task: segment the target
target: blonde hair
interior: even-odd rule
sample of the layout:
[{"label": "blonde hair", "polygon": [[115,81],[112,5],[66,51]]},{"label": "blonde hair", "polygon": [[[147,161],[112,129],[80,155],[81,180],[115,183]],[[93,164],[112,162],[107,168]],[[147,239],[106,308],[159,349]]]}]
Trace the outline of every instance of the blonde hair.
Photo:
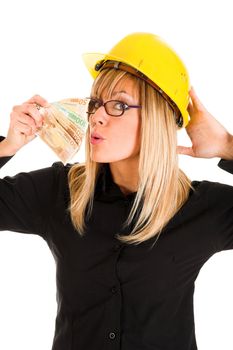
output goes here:
[{"label": "blonde hair", "polygon": [[[92,96],[98,97],[103,91],[107,91],[110,97],[117,83],[123,79],[133,79],[136,85],[139,89],[139,94],[141,107],[141,140],[138,171],[139,175],[138,188],[131,210],[124,226],[127,227],[133,226],[132,230],[129,235],[115,235],[119,240],[125,243],[138,244],[155,236],[158,238],[163,229],[166,225],[186,201],[190,191],[191,185],[191,181],[178,166],[177,143],[177,128],[174,113],[172,109],[160,94],[148,84],[126,72],[112,69],[106,69],[101,72],[94,82],[92,89]],[[70,202],[70,208],[71,218],[74,226],[81,236],[84,234],[86,228],[85,223],[85,215],[90,216],[92,211],[95,187],[99,173],[104,164],[95,162],[91,160],[90,156],[89,127],[86,137],[86,159],[85,163],[73,165],[69,171],[68,177],[71,201]]]}]

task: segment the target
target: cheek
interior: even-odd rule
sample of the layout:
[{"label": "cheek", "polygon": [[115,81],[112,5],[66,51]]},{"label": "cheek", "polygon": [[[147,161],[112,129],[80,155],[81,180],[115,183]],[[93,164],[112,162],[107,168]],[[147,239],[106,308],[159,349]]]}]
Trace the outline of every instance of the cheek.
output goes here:
[{"label": "cheek", "polygon": [[122,123],[116,130],[113,135],[113,140],[114,144],[121,148],[126,148],[128,149],[133,148],[139,145],[140,145],[140,124],[138,120],[136,123]]},{"label": "cheek", "polygon": [[141,126],[139,121],[135,122],[135,120],[130,122],[126,123],[125,122],[114,126],[111,131],[108,135],[109,136],[105,143],[101,145],[97,146],[93,146],[91,154],[92,160],[99,162],[112,162],[127,158],[131,156],[134,156],[138,154],[140,149],[140,130]]}]

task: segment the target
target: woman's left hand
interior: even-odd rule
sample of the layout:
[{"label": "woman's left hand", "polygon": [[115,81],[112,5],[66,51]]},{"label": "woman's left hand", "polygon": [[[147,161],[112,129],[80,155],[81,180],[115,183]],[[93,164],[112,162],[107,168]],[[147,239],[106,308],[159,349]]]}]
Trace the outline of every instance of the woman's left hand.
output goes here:
[{"label": "woman's left hand", "polygon": [[199,99],[196,94],[192,87],[190,91],[190,96],[191,100],[188,106],[188,111],[191,119],[189,123],[186,128],[186,131],[192,143],[192,147],[178,146],[178,153],[188,155],[194,157],[205,158],[209,158],[218,157],[224,159],[233,159],[233,136],[208,112]]}]

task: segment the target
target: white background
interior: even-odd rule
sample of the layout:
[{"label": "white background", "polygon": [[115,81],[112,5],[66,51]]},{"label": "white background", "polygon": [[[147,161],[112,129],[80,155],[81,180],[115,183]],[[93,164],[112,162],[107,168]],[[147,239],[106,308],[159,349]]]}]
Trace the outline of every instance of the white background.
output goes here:
[{"label": "white background", "polygon": [[[231,1],[224,0],[220,1],[191,0],[129,1],[124,0],[112,1],[49,0],[45,1],[25,0],[7,0],[0,3],[0,134],[6,135],[11,106],[24,102],[37,92],[51,102],[67,97],[83,97],[88,95],[92,81],[81,60],[81,53],[86,52],[106,52],[120,39],[128,33],[136,31],[147,31],[160,35],[173,46],[183,59],[188,67],[193,85],[202,101],[213,115],[233,134],[232,90],[233,68],[232,33],[233,29]],[[6,232],[1,232],[0,237],[0,349],[9,350],[17,349],[30,350],[51,349],[56,311],[55,266],[53,258],[45,242],[37,236]],[[233,348],[233,251],[217,253],[203,267],[196,282],[195,305],[196,336],[199,350],[229,350]],[[59,159],[37,138],[19,152],[1,171],[1,177],[50,165]],[[193,179],[205,179],[233,184],[232,176],[217,167],[218,159],[206,160],[180,156],[180,167]],[[179,131],[179,139],[182,144],[189,144],[184,131]],[[82,149],[73,161],[84,161],[84,153]]]}]

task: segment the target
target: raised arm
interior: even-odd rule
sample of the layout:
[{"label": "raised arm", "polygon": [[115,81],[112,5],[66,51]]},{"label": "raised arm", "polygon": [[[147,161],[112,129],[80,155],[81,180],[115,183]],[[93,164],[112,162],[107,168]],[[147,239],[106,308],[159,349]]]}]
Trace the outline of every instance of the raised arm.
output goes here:
[{"label": "raised arm", "polygon": [[[45,236],[47,222],[56,199],[57,187],[58,189],[59,166],[54,166],[26,173],[20,173],[13,177],[7,176],[0,180],[0,230],[9,230],[27,233],[33,233]],[[17,151],[34,138],[37,128],[42,125],[42,119],[35,105],[46,106],[47,102],[39,96],[34,96],[33,98],[19,106],[15,106],[11,114],[11,120],[9,129],[6,138],[1,137],[0,141],[0,166],[3,166]]]},{"label": "raised arm", "polygon": [[[0,168],[4,166],[4,164],[5,164],[10,160],[12,156],[4,156],[4,151],[2,151],[2,156],[0,158]],[[5,138],[6,137],[0,136],[0,154],[1,152],[1,148],[3,147],[1,143]]]}]

